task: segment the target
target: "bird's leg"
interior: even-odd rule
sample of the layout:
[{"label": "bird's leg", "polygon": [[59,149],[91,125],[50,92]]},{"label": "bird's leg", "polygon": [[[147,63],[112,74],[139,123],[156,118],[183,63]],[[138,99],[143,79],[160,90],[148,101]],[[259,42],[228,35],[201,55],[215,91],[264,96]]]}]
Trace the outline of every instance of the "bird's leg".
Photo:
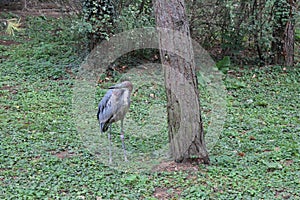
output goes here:
[{"label": "bird's leg", "polygon": [[111,147],[112,149],[111,135],[111,126],[110,124],[110,129],[108,133],[109,145],[109,162],[111,165],[112,161],[112,151]]},{"label": "bird's leg", "polygon": [[125,146],[124,139],[123,124],[123,120],[121,120],[121,131],[120,135],[122,142],[122,146],[124,153],[124,160],[127,161],[129,161],[127,159]]}]

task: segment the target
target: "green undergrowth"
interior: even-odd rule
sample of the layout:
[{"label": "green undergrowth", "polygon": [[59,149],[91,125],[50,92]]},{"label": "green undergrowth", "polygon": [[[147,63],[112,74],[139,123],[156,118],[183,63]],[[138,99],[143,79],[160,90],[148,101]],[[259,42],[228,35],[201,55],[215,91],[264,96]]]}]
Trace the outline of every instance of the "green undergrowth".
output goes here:
[{"label": "green undergrowth", "polygon": [[[227,113],[225,125],[217,144],[210,153],[211,165],[207,166],[201,165],[183,170],[152,170],[137,172],[114,169],[104,164],[82,144],[72,114],[72,89],[77,68],[81,61],[77,51],[78,39],[73,35],[70,22],[66,21],[42,17],[27,18],[25,31],[16,33],[14,38],[1,35],[0,40],[17,40],[18,44],[7,46],[0,45],[1,58],[0,65],[0,135],[1,139],[0,154],[0,199],[154,199],[158,198],[177,199],[300,199],[300,167],[299,152],[300,116],[299,112],[300,86],[299,82],[300,68],[273,66],[261,68],[257,67],[230,70],[224,79],[227,90]],[[133,95],[133,102],[129,114],[131,120],[142,127],[152,123],[150,110],[155,105],[167,106],[162,84],[149,83],[140,86]],[[166,124],[162,124],[165,128],[161,138],[151,138],[147,141],[142,141],[137,137],[130,137],[126,143],[129,149],[144,153],[152,148],[160,148],[160,142],[167,139]],[[201,90],[203,107],[209,107],[206,90]],[[107,83],[101,87],[105,88],[114,83]],[[104,92],[97,95],[102,96]],[[90,113],[96,117],[95,113]],[[116,142],[120,142],[117,137]]]}]

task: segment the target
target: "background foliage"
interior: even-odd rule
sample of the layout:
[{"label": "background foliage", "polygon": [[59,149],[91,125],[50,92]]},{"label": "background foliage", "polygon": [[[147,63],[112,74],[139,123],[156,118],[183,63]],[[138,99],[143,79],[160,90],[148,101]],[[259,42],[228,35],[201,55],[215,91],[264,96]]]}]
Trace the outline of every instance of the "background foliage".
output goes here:
[{"label": "background foliage", "polygon": [[[225,56],[229,56],[238,64],[272,64],[272,59],[275,53],[272,48],[272,43],[278,39],[274,34],[274,30],[278,27],[286,26],[278,19],[295,21],[299,16],[299,11],[295,5],[294,14],[294,18],[288,18],[289,6],[286,0],[261,0],[239,1],[234,0],[224,1],[215,0],[213,1],[203,1],[192,1],[192,3],[186,2],[189,8],[189,12],[192,34],[202,45],[212,52],[212,53],[216,58],[220,59]],[[297,29],[299,32],[299,25]],[[297,45],[299,48],[299,42]]]},{"label": "background foliage", "polygon": [[[299,64],[299,20],[299,1],[275,0],[252,0],[248,1],[230,0],[225,1],[221,0],[187,1],[186,2],[192,37],[207,50],[209,51],[216,60],[222,60],[226,55],[230,58],[234,64],[238,64],[265,65],[274,64],[274,58],[278,52],[283,50],[277,48],[282,39],[276,33],[280,29],[284,29],[286,21],[292,21],[295,26],[295,64]],[[49,0],[39,0],[39,2],[51,2],[59,6],[66,13],[76,13],[81,19],[74,22],[74,27],[84,36],[88,38],[88,49],[91,50],[95,45],[103,40],[108,40],[113,34],[132,29],[141,27],[154,26],[154,15],[151,0],[132,0],[128,1],[122,0]],[[129,56],[134,57],[144,56],[142,54],[156,54],[157,52],[147,52],[141,51]],[[289,16],[290,6],[289,2],[293,2],[293,11],[292,16]],[[29,6],[33,6],[35,1],[26,0]]]},{"label": "background foliage", "polygon": [[[281,43],[282,38],[277,35],[278,29],[284,29],[287,20],[291,20],[296,26],[296,34],[295,53],[296,63],[300,62],[297,49],[299,46],[299,37],[297,33],[299,32],[299,11],[297,10],[299,2],[295,1],[292,16],[290,16],[290,4],[285,0],[256,0],[246,1],[230,0],[226,1],[216,0],[210,1],[204,0],[202,1],[186,1],[192,37],[210,52],[215,59],[220,60],[225,56],[229,56],[235,64],[256,64],[263,65],[274,64],[274,58],[278,53],[281,54],[282,49],[276,47]],[[120,0],[113,3],[116,9],[115,28],[116,33],[122,31],[140,27],[150,26],[154,26],[154,15],[151,0],[133,0],[128,2]],[[89,0],[93,3],[98,1]],[[103,27],[107,26],[102,23]],[[111,29],[107,29],[109,33]]]}]

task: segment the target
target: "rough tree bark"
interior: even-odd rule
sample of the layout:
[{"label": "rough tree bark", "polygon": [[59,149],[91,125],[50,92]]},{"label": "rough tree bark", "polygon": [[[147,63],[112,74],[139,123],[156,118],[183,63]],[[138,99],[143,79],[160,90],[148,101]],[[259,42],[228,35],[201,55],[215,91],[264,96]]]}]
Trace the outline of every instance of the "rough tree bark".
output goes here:
[{"label": "rough tree bark", "polygon": [[192,43],[191,42],[189,26],[185,10],[184,0],[153,0],[154,10],[155,8],[156,24],[157,28],[160,34],[159,40],[161,61],[164,66],[165,80],[165,85],[167,96],[167,107],[168,119],[169,137],[171,153],[176,162],[188,161],[192,158],[200,160],[207,164],[209,163],[209,158],[204,139],[203,126],[200,111],[199,93],[197,80],[195,71],[195,67]]},{"label": "rough tree bark", "polygon": [[295,22],[294,16],[296,0],[286,0],[286,2],[285,2],[281,0],[277,0],[274,5],[275,9],[275,13],[281,13],[276,15],[275,16],[275,20],[276,24],[274,28],[273,33],[274,40],[272,44],[272,51],[274,52],[274,56],[273,60],[274,64],[278,64],[288,66],[293,66],[294,62],[294,38],[295,30],[294,26]]},{"label": "rough tree bark", "polygon": [[296,0],[288,0],[289,6],[289,19],[287,23],[286,22],[285,32],[284,45],[284,49],[286,53],[285,58],[285,65],[288,66],[293,66],[294,64],[294,52],[295,34],[295,21],[294,16]]}]

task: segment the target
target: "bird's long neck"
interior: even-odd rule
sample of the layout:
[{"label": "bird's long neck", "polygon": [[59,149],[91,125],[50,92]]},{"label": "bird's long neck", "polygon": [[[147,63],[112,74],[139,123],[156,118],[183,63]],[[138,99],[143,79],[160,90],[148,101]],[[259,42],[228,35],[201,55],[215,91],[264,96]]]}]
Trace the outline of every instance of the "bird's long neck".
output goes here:
[{"label": "bird's long neck", "polygon": [[131,94],[130,90],[126,89],[125,89],[123,94],[124,96],[123,101],[124,105],[130,105],[130,94]]}]

